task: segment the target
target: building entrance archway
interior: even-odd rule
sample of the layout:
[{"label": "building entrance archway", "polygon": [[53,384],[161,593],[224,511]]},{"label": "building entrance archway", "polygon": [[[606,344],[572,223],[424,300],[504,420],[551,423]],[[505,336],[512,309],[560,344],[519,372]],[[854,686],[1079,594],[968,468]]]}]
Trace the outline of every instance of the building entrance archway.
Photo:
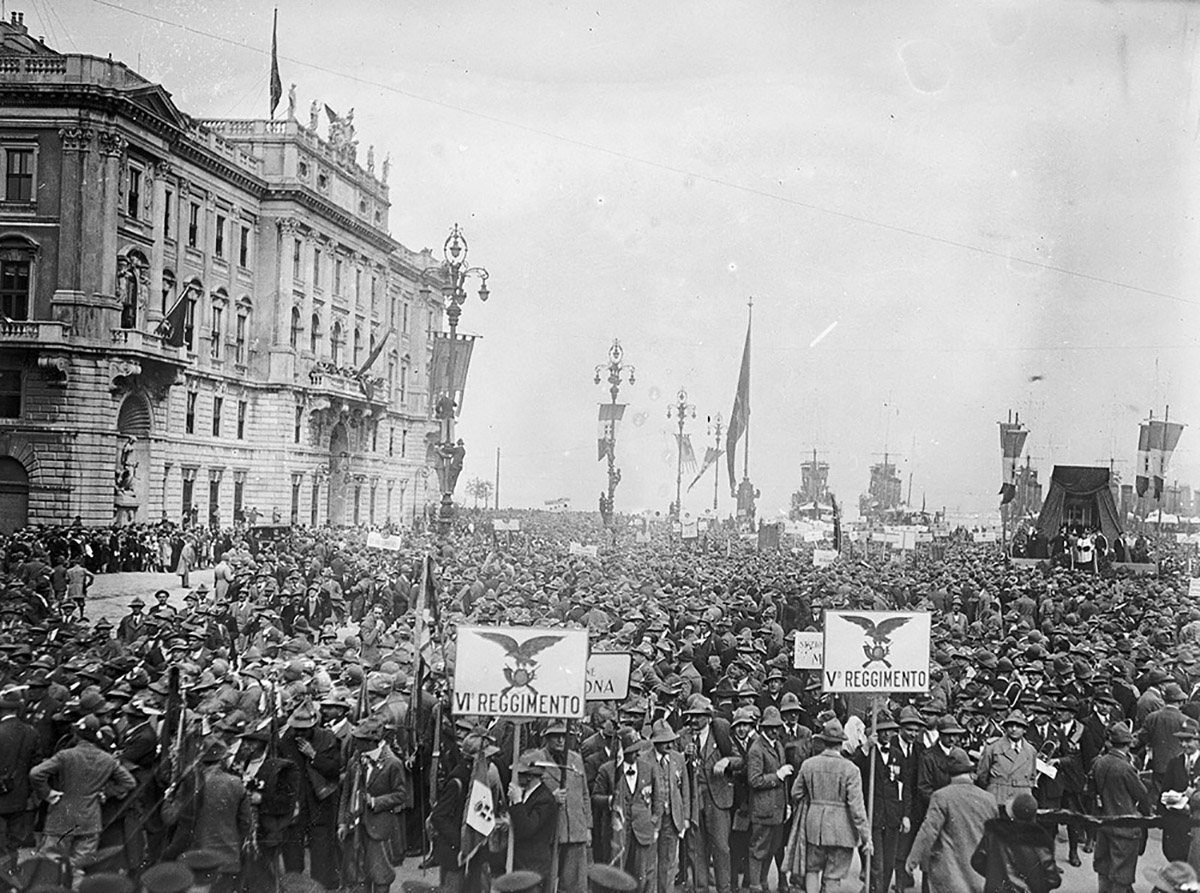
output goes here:
[{"label": "building entrance archway", "polygon": [[17,460],[10,457],[2,457],[0,461],[0,534],[10,534],[26,526],[28,522],[29,476],[25,467]]}]

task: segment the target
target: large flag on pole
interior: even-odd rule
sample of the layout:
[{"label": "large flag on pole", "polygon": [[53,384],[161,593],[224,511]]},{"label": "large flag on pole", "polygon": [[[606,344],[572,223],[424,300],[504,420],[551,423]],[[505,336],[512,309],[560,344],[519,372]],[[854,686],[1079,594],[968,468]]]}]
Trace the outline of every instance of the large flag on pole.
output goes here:
[{"label": "large flag on pole", "polygon": [[1139,440],[1137,458],[1137,467],[1135,481],[1136,492],[1139,497],[1143,497],[1148,490],[1152,473],[1150,458],[1151,432],[1151,425],[1147,423],[1141,423],[1139,431]]},{"label": "large flag on pole", "polygon": [[1002,487],[1000,492],[1002,496],[1002,504],[1007,504],[1015,498],[1017,468],[1024,445],[1029,432],[1019,423],[999,422],[1002,454]]},{"label": "large flag on pole", "polygon": [[[687,488],[689,492],[701,478],[709,467],[715,464],[723,453],[719,449],[712,447],[706,447],[705,455],[699,471]],[[719,470],[717,473],[719,478]]]},{"label": "large flag on pole", "polygon": [[743,354],[736,394],[727,431],[726,446],[727,463],[731,492],[736,496],[736,445],[748,428],[750,409],[750,376],[751,318],[748,322]]},{"label": "large flag on pole", "polygon": [[1156,500],[1160,500],[1164,485],[1169,461],[1182,433],[1184,425],[1165,421],[1152,421],[1150,456],[1153,481],[1153,495]]},{"label": "large flag on pole", "polygon": [[187,286],[174,305],[160,323],[156,332],[162,339],[164,344],[175,347],[182,347],[185,341],[187,317],[192,289]]},{"label": "large flag on pole", "polygon": [[467,805],[463,812],[463,824],[461,830],[459,865],[466,865],[485,843],[495,826],[495,805],[488,777],[488,762],[482,746],[474,762],[467,799]]},{"label": "large flag on pole", "polygon": [[696,459],[693,448],[690,441],[690,434],[674,434],[680,454],[681,465],[683,469],[690,473],[694,472],[697,467]]},{"label": "large flag on pole", "polygon": [[272,35],[270,81],[270,117],[274,119],[275,112],[282,96],[282,84],[279,71],[277,49],[277,22],[278,12],[277,7],[274,12]]},{"label": "large flag on pole", "polygon": [[419,586],[414,607],[414,618],[413,641],[420,658],[427,667],[432,661],[434,650],[433,634],[438,625],[439,613],[432,556],[425,554],[421,561]]},{"label": "large flag on pole", "polygon": [[627,404],[609,403],[600,403],[598,417],[598,459],[603,460],[612,448],[616,438],[617,430]]}]

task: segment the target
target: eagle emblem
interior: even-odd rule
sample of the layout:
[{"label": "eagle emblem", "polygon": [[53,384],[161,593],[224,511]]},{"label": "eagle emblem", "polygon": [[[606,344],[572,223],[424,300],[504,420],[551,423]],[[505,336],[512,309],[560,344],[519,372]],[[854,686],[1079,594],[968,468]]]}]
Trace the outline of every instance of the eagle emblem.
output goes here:
[{"label": "eagle emblem", "polygon": [[506,634],[491,632],[480,632],[481,637],[499,645],[504,649],[506,662],[503,672],[508,685],[500,694],[506,694],[515,688],[526,688],[534,694],[538,694],[531,684],[535,680],[538,664],[535,658],[540,652],[563,639],[563,635],[549,635],[535,636],[521,643]]},{"label": "eagle emblem", "polygon": [[863,629],[867,640],[862,644],[863,652],[867,659],[863,664],[864,668],[875,662],[879,662],[891,669],[891,664],[887,659],[890,653],[891,635],[912,618],[905,616],[895,617],[884,620],[877,624],[866,617],[843,615],[842,619]]}]

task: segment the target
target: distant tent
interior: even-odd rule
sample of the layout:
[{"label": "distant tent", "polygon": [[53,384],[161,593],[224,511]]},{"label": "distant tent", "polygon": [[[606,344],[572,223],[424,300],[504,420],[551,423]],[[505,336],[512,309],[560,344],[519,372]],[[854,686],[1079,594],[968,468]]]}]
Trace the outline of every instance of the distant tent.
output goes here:
[{"label": "distant tent", "polygon": [[1110,487],[1110,469],[1101,467],[1055,466],[1051,477],[1049,490],[1037,521],[1037,527],[1050,539],[1056,535],[1064,522],[1071,524],[1078,523],[1086,528],[1099,527],[1109,542],[1122,533],[1122,525]]}]

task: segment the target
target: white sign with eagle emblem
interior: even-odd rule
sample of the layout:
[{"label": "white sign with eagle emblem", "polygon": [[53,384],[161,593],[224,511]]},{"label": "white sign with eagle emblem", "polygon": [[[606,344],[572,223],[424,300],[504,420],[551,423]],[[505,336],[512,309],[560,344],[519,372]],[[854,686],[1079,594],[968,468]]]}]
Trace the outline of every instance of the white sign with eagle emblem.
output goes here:
[{"label": "white sign with eagle emblem", "polygon": [[587,629],[459,626],[457,630],[453,699],[453,713],[458,716],[477,715],[518,718],[582,718],[585,713],[589,645]]},{"label": "white sign with eagle emblem", "polygon": [[924,612],[825,611],[822,681],[825,693],[866,692],[928,692],[931,631],[931,614]]}]

